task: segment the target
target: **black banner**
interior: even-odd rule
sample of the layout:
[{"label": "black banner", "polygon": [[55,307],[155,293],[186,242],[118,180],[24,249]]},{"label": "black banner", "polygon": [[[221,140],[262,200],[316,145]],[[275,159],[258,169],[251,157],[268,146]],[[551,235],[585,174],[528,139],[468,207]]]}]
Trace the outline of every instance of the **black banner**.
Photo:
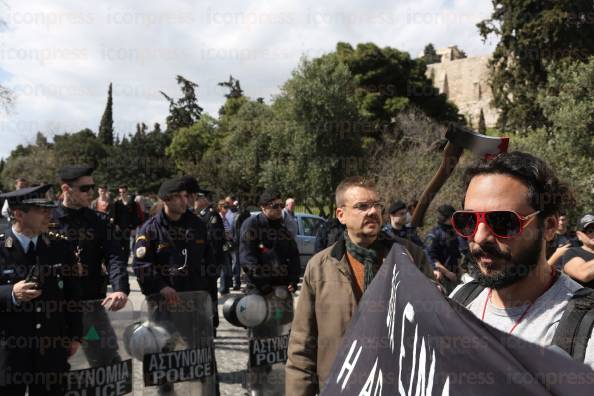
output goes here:
[{"label": "black banner", "polygon": [[346,334],[323,392],[323,396],[354,395],[408,395],[412,396],[453,395],[580,395],[594,395],[594,372],[590,367],[551,350],[506,334],[487,325],[464,308],[444,297],[414,265],[406,252],[395,244],[369,289],[365,294]]},{"label": "black banner", "polygon": [[277,363],[284,363],[287,359],[287,353],[289,334],[288,334],[275,337],[250,339],[249,344],[249,359],[251,367],[256,367],[276,364]]},{"label": "black banner", "polygon": [[132,392],[132,360],[130,359],[111,365],[66,372],[66,387],[65,396],[118,396],[127,394]]},{"label": "black banner", "polygon": [[211,347],[190,349],[152,354],[148,354],[144,356],[143,365],[143,374],[145,386],[152,386],[178,382],[193,381],[213,375],[214,371],[214,366],[213,351]]}]

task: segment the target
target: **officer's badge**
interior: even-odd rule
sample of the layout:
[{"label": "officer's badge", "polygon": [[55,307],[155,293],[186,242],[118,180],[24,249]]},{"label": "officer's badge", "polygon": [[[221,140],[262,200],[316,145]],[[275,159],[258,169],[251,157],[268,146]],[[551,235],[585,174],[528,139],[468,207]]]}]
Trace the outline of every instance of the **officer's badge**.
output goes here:
[{"label": "officer's badge", "polygon": [[136,242],[138,242],[142,240],[147,240],[147,237],[144,235],[140,235],[136,238]]},{"label": "officer's badge", "polygon": [[8,248],[12,248],[13,246],[13,241],[12,237],[7,237],[5,241],[5,247]]},{"label": "officer's badge", "polygon": [[141,246],[137,248],[135,252],[137,258],[143,258],[146,254],[146,247],[142,246]]},{"label": "officer's badge", "polygon": [[212,225],[213,224],[216,224],[217,220],[216,221],[216,217],[212,216],[210,221]]}]

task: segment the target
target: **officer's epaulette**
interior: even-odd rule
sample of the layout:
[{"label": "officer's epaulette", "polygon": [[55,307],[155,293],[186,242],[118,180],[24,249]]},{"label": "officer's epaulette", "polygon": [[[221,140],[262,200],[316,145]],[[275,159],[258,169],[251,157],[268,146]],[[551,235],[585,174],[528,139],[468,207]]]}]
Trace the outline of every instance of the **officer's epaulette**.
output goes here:
[{"label": "officer's epaulette", "polygon": [[66,235],[53,231],[49,231],[47,234],[47,235],[50,239],[57,240],[69,240],[69,239]]}]

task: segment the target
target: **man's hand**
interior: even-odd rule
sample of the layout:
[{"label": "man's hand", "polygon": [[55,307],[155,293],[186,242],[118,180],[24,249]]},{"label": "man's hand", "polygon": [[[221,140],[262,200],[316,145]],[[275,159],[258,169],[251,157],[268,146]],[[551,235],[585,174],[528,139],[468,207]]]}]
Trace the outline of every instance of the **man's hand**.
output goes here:
[{"label": "man's hand", "polygon": [[23,280],[16,283],[13,287],[13,292],[15,299],[18,303],[23,302],[27,302],[39,297],[43,291],[35,289],[39,286],[33,282],[28,282]]},{"label": "man's hand", "polygon": [[287,288],[290,293],[294,293],[296,291],[296,287],[292,284],[289,284]]},{"label": "man's hand", "polygon": [[109,311],[117,311],[124,307],[126,304],[128,297],[124,292],[114,292],[106,297],[102,302],[102,306],[106,307]]},{"label": "man's hand", "polygon": [[76,341],[71,341],[68,350],[68,357],[72,357],[78,350],[81,344],[80,342]]},{"label": "man's hand", "polygon": [[179,303],[180,301],[179,297],[175,289],[172,288],[168,286],[166,287],[165,287],[160,290],[160,294],[164,297],[167,303],[167,304],[174,305]]}]

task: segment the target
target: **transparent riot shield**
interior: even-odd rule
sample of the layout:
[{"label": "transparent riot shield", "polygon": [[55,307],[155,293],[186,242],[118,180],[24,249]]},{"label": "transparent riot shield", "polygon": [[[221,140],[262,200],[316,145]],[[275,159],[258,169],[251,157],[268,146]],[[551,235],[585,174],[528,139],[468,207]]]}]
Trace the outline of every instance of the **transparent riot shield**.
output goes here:
[{"label": "transparent riot shield", "polygon": [[91,395],[104,396],[116,396],[130,394],[133,390],[133,370],[131,357],[127,352],[123,342],[126,329],[133,323],[139,319],[139,313],[134,311],[129,300],[121,310],[113,311],[103,306],[101,300],[87,300],[81,302],[80,308],[76,308],[81,312],[82,335],[81,346],[69,360],[70,370],[66,375],[65,382],[65,396],[86,396]]},{"label": "transparent riot shield", "polygon": [[135,328],[131,329],[127,345],[131,355],[140,361],[142,366],[142,375],[143,395],[198,395],[211,396],[216,394],[216,367],[214,347],[211,298],[207,292],[178,292],[179,304],[168,304],[161,295],[147,296],[142,310],[145,314],[144,321]]},{"label": "transparent riot shield", "polygon": [[293,317],[293,299],[292,294],[278,291],[265,295],[267,314],[266,319],[263,323],[256,327],[248,329],[249,349],[248,368],[246,378],[246,387],[251,396],[263,396],[284,395],[284,389],[285,377],[284,370],[287,357],[287,351],[291,324]]}]

